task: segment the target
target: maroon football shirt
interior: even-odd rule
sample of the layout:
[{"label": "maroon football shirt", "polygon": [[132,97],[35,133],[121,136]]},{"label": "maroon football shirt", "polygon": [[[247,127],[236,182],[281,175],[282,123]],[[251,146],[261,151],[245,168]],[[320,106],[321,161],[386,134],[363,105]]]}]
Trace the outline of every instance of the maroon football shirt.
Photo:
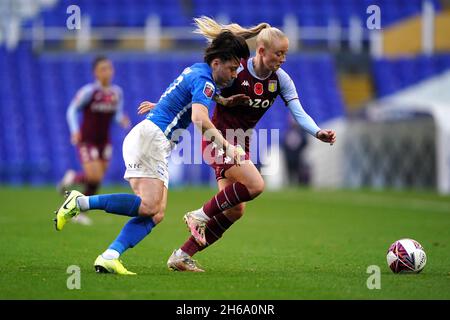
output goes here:
[{"label": "maroon football shirt", "polygon": [[[82,143],[87,143],[99,145],[105,144],[109,142],[109,133],[111,122],[115,116],[118,121],[122,114],[122,90],[117,86],[111,86],[106,88],[97,83],[87,85],[80,89],[75,98],[72,102],[70,108],[81,109],[83,114],[79,130],[81,134]],[[72,133],[75,129],[71,128]]]},{"label": "maroon football shirt", "polygon": [[[248,129],[253,129],[257,123],[265,113],[272,105],[278,95],[283,99],[285,103],[298,98],[295,87],[290,77],[281,69],[274,73],[270,74],[266,79],[259,79],[253,71],[252,58],[246,60],[242,60],[237,77],[231,86],[222,90],[221,95],[225,97],[238,94],[245,94],[250,97],[250,104],[231,107],[226,107],[220,104],[217,104],[213,114],[212,121],[215,126],[220,130],[226,139],[235,144],[239,143],[243,148],[245,143],[245,150],[249,152],[250,136],[250,132],[245,133]],[[243,133],[237,134],[238,138],[229,139],[230,135],[227,133],[227,129],[242,129]]]}]

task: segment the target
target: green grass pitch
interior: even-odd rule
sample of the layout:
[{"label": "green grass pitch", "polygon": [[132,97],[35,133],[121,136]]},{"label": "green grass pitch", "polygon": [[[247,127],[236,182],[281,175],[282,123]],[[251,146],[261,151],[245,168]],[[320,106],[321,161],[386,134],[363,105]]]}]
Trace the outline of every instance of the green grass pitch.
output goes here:
[{"label": "green grass pitch", "polygon": [[[96,211],[90,213],[95,225],[88,227],[69,223],[62,232],[55,232],[53,224],[53,212],[63,200],[51,187],[40,189],[0,187],[0,299],[294,299],[450,299],[450,198],[426,192],[362,191],[316,191],[308,189],[288,189],[281,192],[266,192],[248,205],[245,216],[225,233],[221,240],[195,257],[207,272],[200,274],[172,272],[167,270],[166,261],[173,250],[181,245],[189,235],[181,217],[187,210],[197,208],[214,194],[214,189],[189,188],[170,191],[165,220],[135,248],[128,251],[122,258],[127,268],[139,274],[134,277],[122,277],[95,273],[92,266],[95,259],[117,235],[127,218]],[[387,266],[385,256],[390,243],[404,237],[414,238],[423,245],[428,256],[428,261],[423,273],[416,275],[394,275]],[[368,290],[366,284],[369,275],[366,268],[375,264],[381,268],[381,289]],[[80,266],[81,273],[81,289],[68,290],[66,283],[68,278],[67,268],[72,265]],[[101,193],[116,192],[129,192],[128,188],[104,188]]]}]

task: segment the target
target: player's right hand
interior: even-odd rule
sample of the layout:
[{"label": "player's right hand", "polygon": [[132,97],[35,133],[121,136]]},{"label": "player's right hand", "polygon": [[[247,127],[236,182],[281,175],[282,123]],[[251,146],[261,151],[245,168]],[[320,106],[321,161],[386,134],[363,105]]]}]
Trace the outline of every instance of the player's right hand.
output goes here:
[{"label": "player's right hand", "polygon": [[138,108],[138,114],[140,115],[148,113],[149,111],[155,107],[156,103],[154,103],[147,101],[145,101],[141,103]]},{"label": "player's right hand", "polygon": [[81,140],[81,134],[80,132],[76,132],[71,135],[71,141],[72,145],[76,145],[75,146],[79,144]]},{"label": "player's right hand", "polygon": [[240,166],[242,157],[245,156],[245,152],[240,145],[236,146],[229,144],[228,145],[225,152],[227,156],[233,159],[233,164],[235,164],[238,166]]}]

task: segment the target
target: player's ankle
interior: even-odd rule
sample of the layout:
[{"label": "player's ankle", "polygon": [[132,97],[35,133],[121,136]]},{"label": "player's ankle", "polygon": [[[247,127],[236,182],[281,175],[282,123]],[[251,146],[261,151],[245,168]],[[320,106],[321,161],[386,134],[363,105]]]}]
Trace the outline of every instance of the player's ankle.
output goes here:
[{"label": "player's ankle", "polygon": [[85,211],[88,211],[90,209],[89,204],[89,197],[87,196],[80,196],[82,197],[78,197],[76,201],[78,209],[83,212]]},{"label": "player's ankle", "polygon": [[107,249],[103,254],[102,252],[102,257],[107,260],[111,260],[118,259],[120,257],[120,253],[118,251],[111,249]]},{"label": "player's ankle", "polygon": [[178,257],[186,256],[190,256],[180,248],[175,251],[175,255]]},{"label": "player's ankle", "polygon": [[198,209],[194,211],[193,210],[193,215],[197,218],[204,221],[209,221],[210,219],[210,217],[204,212],[203,208],[199,208],[201,209]]}]

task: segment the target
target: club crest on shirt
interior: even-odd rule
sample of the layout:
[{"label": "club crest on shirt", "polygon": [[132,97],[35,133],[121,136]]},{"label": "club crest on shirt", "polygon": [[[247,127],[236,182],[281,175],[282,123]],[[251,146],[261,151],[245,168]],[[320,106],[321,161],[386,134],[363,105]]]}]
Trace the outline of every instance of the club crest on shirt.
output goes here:
[{"label": "club crest on shirt", "polygon": [[117,103],[118,99],[118,98],[115,94],[111,94],[113,95],[110,95],[110,101],[113,103]]},{"label": "club crest on shirt", "polygon": [[263,87],[262,83],[258,82],[254,84],[254,91],[256,95],[262,95],[263,93]]},{"label": "club crest on shirt", "polygon": [[211,98],[213,96],[215,87],[214,86],[212,83],[208,82],[206,82],[204,87],[203,90],[204,95],[208,98]]},{"label": "club crest on shirt", "polygon": [[268,91],[273,93],[277,91],[277,80],[269,80],[268,87]]}]

